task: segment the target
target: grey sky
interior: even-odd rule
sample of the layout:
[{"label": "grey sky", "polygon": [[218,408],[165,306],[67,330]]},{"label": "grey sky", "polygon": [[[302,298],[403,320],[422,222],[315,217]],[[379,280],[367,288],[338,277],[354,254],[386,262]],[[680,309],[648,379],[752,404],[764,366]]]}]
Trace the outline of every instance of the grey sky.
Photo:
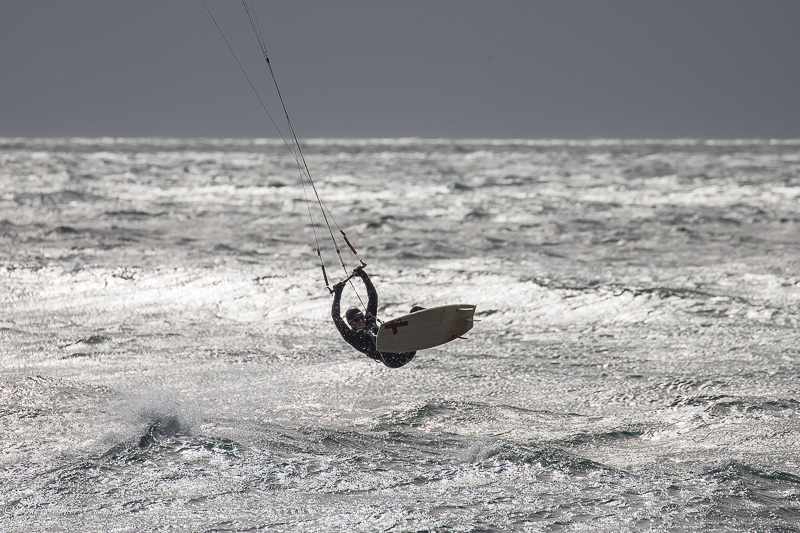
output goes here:
[{"label": "grey sky", "polygon": [[[800,2],[793,0],[551,0],[545,1],[381,0],[254,0],[276,73],[299,137],[484,137],[488,138],[683,137],[800,137]],[[274,137],[275,132],[199,0],[4,0],[0,6],[0,136],[107,136]],[[271,86],[241,2],[235,0],[206,0],[260,90],[269,96]],[[271,99],[267,105],[279,115]]]}]

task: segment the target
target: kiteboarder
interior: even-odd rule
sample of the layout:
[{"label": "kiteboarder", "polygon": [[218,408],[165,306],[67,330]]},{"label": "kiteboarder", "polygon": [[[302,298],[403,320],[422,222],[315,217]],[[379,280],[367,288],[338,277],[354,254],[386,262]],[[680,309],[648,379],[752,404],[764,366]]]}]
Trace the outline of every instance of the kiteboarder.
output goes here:
[{"label": "kiteboarder", "polygon": [[[333,292],[334,298],[331,311],[333,321],[343,339],[357,350],[365,354],[374,360],[382,362],[390,368],[398,368],[410,362],[417,352],[385,353],[376,350],[376,336],[378,329],[376,319],[378,300],[377,292],[370,279],[362,267],[358,267],[353,271],[353,275],[361,278],[367,290],[368,300],[366,311],[366,315],[358,308],[347,309],[346,316],[349,328],[340,315],[340,304],[342,292],[347,280],[338,283],[333,286]],[[419,311],[423,308],[414,306],[411,312]]]}]

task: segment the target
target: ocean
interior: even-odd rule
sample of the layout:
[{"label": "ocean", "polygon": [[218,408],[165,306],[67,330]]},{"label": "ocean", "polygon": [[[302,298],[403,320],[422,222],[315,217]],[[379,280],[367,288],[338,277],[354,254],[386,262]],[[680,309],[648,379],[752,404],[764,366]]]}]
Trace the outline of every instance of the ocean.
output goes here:
[{"label": "ocean", "polygon": [[[799,531],[800,520],[800,140],[587,140],[311,139],[302,144],[321,200],[355,246],[380,294],[380,318],[402,315],[413,305],[476,304],[478,320],[465,339],[420,352],[408,366],[392,370],[351,349],[330,321],[331,297],[323,282],[314,236],[333,284],[359,263],[344,246],[340,265],[313,195],[302,187],[295,162],[282,142],[273,140],[114,139],[5,139],[0,142],[0,531],[57,531],[723,531]],[[343,307],[359,303],[357,293],[347,290]]]}]

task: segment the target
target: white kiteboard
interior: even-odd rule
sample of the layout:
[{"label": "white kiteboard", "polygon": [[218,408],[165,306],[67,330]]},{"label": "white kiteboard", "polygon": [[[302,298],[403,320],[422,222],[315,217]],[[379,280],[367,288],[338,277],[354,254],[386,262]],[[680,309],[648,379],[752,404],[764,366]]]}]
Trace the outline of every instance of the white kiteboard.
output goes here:
[{"label": "white kiteboard", "polygon": [[377,334],[376,347],[380,352],[389,353],[397,353],[415,351],[440,345],[449,342],[462,336],[472,328],[475,309],[476,305],[466,304],[455,304],[426,309],[409,314],[384,322],[380,327]]}]

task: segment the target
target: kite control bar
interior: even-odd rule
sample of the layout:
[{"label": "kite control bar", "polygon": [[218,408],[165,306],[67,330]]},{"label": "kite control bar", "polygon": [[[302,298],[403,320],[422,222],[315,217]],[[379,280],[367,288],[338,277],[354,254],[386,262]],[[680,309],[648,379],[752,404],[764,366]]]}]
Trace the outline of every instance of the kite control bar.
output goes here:
[{"label": "kite control bar", "polygon": [[[358,271],[362,271],[367,265],[361,260],[362,265],[353,270],[353,272],[343,280],[339,283],[344,284],[348,282],[353,278],[359,276]],[[323,267],[323,275],[325,276],[326,284],[327,286],[327,276],[325,275],[324,266]],[[332,294],[335,292],[329,288],[330,293]]]}]

